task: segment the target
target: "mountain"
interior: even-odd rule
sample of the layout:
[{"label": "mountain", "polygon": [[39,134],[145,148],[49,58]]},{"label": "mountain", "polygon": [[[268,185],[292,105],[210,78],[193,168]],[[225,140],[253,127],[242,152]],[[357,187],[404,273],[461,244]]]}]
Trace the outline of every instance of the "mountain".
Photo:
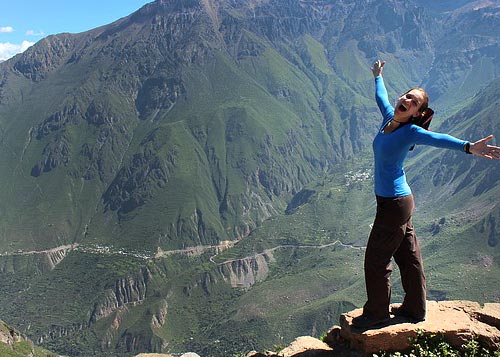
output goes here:
[{"label": "mountain", "polygon": [[474,1],[450,13],[442,24],[447,28],[446,35],[435,42],[436,54],[433,65],[423,83],[428,90],[429,94],[445,106],[464,98],[468,98],[484,87],[484,84],[497,77],[500,61],[498,54],[498,42],[490,35],[498,34],[498,24],[500,20],[499,10],[500,6],[497,1]]},{"label": "mountain", "polygon": [[[5,157],[5,167],[14,167],[12,171],[4,172],[3,182],[18,182],[13,189],[5,190],[4,202],[11,202],[29,187],[44,187],[40,191],[23,198],[3,219],[9,230],[3,237],[3,243],[36,230],[36,248],[48,248],[58,245],[84,241],[153,250],[157,247],[172,249],[187,245],[210,244],[242,237],[284,205],[283,198],[292,194],[336,159],[330,155],[339,138],[330,138],[325,127],[341,120],[337,116],[325,120],[317,99],[324,90],[318,76],[300,69],[271,46],[267,39],[254,39],[233,16],[227,19],[236,23],[219,24],[210,15],[215,10],[206,3],[158,2],[147,6],[131,16],[107,27],[74,36],[64,35],[47,38],[11,64],[4,77],[6,88],[19,86],[19,93],[32,92],[33,103],[26,103],[11,90],[3,99],[4,145],[12,148],[12,154]],[[304,38],[300,47],[307,53],[307,46],[320,46],[311,39]],[[26,248],[24,239],[17,239],[11,250]],[[239,36],[238,43],[224,37]],[[246,46],[254,49],[247,54]],[[47,202],[51,207],[40,207]]]},{"label": "mountain", "polygon": [[[79,34],[61,34],[45,38],[22,54],[0,64],[0,159],[0,316],[45,347],[69,356],[128,355],[144,351],[192,351],[220,357],[250,347],[259,349],[302,334],[318,335],[333,324],[341,313],[363,304],[362,254],[374,211],[370,144],[379,122],[369,64],[378,57],[388,60],[384,73],[391,98],[411,86],[425,85],[438,115],[432,128],[472,140],[497,132],[500,40],[500,7],[493,1],[443,2],[441,7],[426,1],[308,1],[158,0],[111,24]],[[460,154],[418,147],[410,158],[408,174],[417,198],[416,222],[423,242],[431,297],[497,302],[496,280],[498,253],[498,164]],[[395,286],[395,299],[402,294]]]}]

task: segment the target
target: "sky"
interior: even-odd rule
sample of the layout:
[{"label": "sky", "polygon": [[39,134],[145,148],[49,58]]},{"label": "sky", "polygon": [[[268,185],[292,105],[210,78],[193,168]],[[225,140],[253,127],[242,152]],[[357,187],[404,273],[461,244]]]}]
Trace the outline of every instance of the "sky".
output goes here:
[{"label": "sky", "polygon": [[132,13],[153,0],[0,0],[0,62],[5,60],[23,51],[43,38],[53,34],[68,32],[73,33],[83,32],[115,21]]}]

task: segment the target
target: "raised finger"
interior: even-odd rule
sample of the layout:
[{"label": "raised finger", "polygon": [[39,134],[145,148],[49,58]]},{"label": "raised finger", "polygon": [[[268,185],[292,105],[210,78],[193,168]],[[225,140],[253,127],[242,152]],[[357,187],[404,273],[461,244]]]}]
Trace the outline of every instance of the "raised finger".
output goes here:
[{"label": "raised finger", "polygon": [[495,137],[492,135],[490,135],[480,140],[482,143],[485,143],[493,139]]}]

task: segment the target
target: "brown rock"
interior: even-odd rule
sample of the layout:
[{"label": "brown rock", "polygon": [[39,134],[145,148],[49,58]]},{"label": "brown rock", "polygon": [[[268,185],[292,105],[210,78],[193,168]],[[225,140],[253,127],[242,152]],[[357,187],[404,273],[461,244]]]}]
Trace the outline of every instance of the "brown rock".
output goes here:
[{"label": "brown rock", "polygon": [[477,320],[481,321],[489,325],[494,326],[498,329],[500,329],[500,303],[486,303],[483,308],[479,311],[475,312],[475,317],[476,315]]},{"label": "brown rock", "polygon": [[335,325],[328,330],[325,337],[322,342],[324,342],[331,347],[335,346],[342,342],[341,331],[341,327],[336,325]]},{"label": "brown rock", "polygon": [[500,304],[486,304],[483,309],[478,303],[467,301],[427,301],[427,320],[415,324],[406,322],[402,317],[393,317],[386,327],[368,330],[358,330],[351,326],[352,319],[362,313],[362,309],[357,309],[340,316],[341,332],[341,337],[349,341],[352,347],[359,349],[365,354],[376,353],[380,351],[403,351],[409,348],[409,339],[416,336],[416,331],[420,330],[432,334],[442,334],[447,342],[455,347],[459,347],[464,343],[474,338],[491,347],[499,346],[500,342],[500,331],[498,327],[500,319]]},{"label": "brown rock", "polygon": [[278,357],[328,357],[332,356],[333,349],[325,343],[315,338],[308,336],[303,336],[297,338],[287,347],[278,353]]},{"label": "brown rock", "polygon": [[344,339],[341,335],[341,327],[335,325],[327,331],[326,335],[322,340],[333,349],[332,357],[362,357],[363,355],[359,350],[355,349],[351,349],[350,343]]},{"label": "brown rock", "polygon": [[[175,357],[169,354],[165,354],[149,353],[142,353],[133,357]],[[190,352],[183,354],[179,357],[200,357],[198,354]]]},{"label": "brown rock", "polygon": [[248,357],[276,357],[276,354],[269,352],[271,353],[262,353],[255,351],[251,351],[245,356]]},{"label": "brown rock", "polygon": [[0,319],[0,343],[2,343],[6,344],[10,346],[15,342],[20,342],[18,341],[26,340],[26,337],[22,335],[19,331],[9,326],[2,321]]}]

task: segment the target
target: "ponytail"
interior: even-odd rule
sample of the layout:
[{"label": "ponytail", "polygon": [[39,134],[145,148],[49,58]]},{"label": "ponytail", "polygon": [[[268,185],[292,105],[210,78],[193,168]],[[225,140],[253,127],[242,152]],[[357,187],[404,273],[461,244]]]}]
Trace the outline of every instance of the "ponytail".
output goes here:
[{"label": "ponytail", "polygon": [[[420,115],[411,119],[410,123],[414,124],[427,130],[429,127],[434,114],[434,112],[429,106],[429,99],[428,95],[424,89],[419,87],[408,90],[404,95],[408,93],[413,90],[417,90],[421,92],[423,97],[423,101],[419,109]],[[412,151],[414,148],[414,144],[409,150]]]},{"label": "ponytail", "polygon": [[422,111],[421,115],[417,117],[413,117],[411,123],[421,127],[427,130],[428,130],[434,114],[434,112],[431,108],[427,107]]},{"label": "ponytail", "polygon": [[[430,130],[428,129],[432,120],[434,113],[434,112],[431,108],[427,107],[422,111],[421,115],[417,117],[413,117],[411,123],[421,127],[425,129],[426,130]],[[413,151],[414,147],[414,145],[408,150]]]}]

